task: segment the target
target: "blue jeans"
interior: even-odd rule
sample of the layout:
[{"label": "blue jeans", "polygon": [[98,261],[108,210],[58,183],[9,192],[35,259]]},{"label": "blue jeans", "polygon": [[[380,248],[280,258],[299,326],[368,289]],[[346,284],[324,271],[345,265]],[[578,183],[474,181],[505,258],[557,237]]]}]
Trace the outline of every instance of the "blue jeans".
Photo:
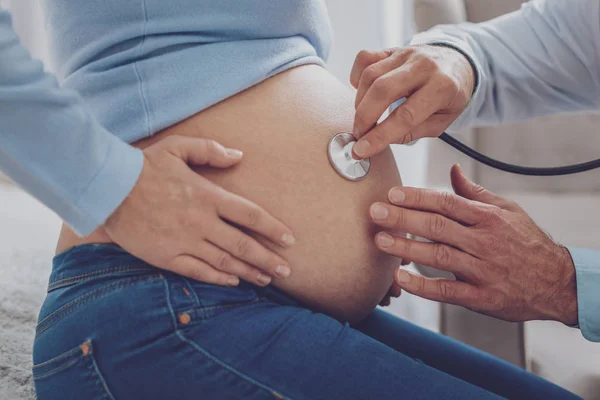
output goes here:
[{"label": "blue jeans", "polygon": [[82,245],[55,257],[47,297],[40,313],[34,348],[34,380],[39,399],[236,399],[494,399],[500,396],[515,399],[568,399],[576,396],[516,367],[452,340],[417,327],[378,310],[354,328],[308,309],[274,288],[259,288],[243,282],[238,288],[214,286],[193,281],[155,268],[112,245]]}]

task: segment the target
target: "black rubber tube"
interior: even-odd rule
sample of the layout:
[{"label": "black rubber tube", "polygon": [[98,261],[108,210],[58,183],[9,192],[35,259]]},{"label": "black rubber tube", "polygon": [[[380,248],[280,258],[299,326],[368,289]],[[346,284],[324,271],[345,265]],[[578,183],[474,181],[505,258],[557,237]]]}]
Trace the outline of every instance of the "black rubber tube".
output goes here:
[{"label": "black rubber tube", "polygon": [[443,141],[457,150],[465,154],[475,160],[488,166],[505,172],[522,175],[533,176],[559,176],[579,173],[600,168],[600,159],[578,164],[558,167],[540,168],[519,166],[502,162],[491,158],[480,153],[444,132],[439,138]]}]

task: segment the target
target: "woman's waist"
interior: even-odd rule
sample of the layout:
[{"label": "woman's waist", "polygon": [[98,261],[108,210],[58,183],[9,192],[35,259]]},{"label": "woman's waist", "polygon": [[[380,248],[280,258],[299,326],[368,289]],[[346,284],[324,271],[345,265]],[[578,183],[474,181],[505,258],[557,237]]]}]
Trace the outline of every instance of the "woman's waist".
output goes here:
[{"label": "woman's waist", "polygon": [[[368,211],[371,202],[386,200],[388,188],[401,182],[390,150],[372,160],[372,168],[367,178],[359,182],[347,182],[330,167],[326,151],[329,140],[337,133],[351,130],[354,116],[353,93],[319,66],[304,66],[282,73],[151,138],[135,144],[143,147],[171,135],[193,136],[214,139],[226,146],[242,150],[245,155],[240,165],[230,170],[196,169],[200,174],[227,190],[243,196],[260,205],[294,231],[298,243],[290,250],[272,249],[288,260],[292,269],[292,276],[284,281],[275,280],[273,284],[302,301],[342,319],[355,319],[354,315],[366,313],[381,299],[389,287],[397,261],[378,252],[373,243],[374,226],[369,222]],[[109,241],[108,237],[100,232],[93,237],[78,240],[72,232],[61,235],[61,249],[88,241]]]}]

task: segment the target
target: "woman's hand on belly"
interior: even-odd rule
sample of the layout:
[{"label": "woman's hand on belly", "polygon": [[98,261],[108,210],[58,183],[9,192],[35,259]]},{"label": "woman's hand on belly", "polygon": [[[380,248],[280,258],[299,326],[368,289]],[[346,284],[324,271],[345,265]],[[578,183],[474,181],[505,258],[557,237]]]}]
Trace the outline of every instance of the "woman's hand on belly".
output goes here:
[{"label": "woman's hand on belly", "polygon": [[229,192],[194,172],[188,165],[205,165],[218,168],[230,168],[241,161],[242,153],[236,150],[228,149],[212,140],[174,136],[150,146],[143,151],[145,160],[142,173],[131,194],[103,226],[105,232],[113,241],[131,253],[158,267],[201,281],[214,284],[236,286],[240,278],[262,286],[270,284],[272,277],[286,278],[290,273],[287,261],[230,223],[248,229],[283,247],[291,246],[294,241],[291,231],[283,224],[257,205],[244,198]]}]

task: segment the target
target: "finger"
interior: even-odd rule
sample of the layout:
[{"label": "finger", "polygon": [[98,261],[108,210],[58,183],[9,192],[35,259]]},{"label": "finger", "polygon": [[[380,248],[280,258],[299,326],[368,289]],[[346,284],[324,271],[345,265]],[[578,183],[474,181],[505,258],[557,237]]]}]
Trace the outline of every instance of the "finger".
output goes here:
[{"label": "finger", "polygon": [[240,278],[259,286],[266,286],[271,283],[272,278],[259,270],[245,263],[219,248],[205,241],[198,249],[198,257],[205,261],[215,269]]},{"label": "finger", "polygon": [[455,274],[470,281],[479,281],[481,273],[476,259],[469,254],[460,251],[450,246],[438,243],[431,243],[407,239],[404,237],[385,232],[381,232],[376,235],[376,244],[378,248],[385,252],[396,256],[409,258],[419,264],[450,272]]},{"label": "finger", "polygon": [[379,77],[368,87],[356,109],[353,132],[358,139],[368,132],[371,128],[381,117],[384,112],[395,102],[414,93],[427,82],[428,76],[415,69],[415,64],[409,62]]},{"label": "finger", "polygon": [[463,282],[442,279],[426,278],[420,275],[413,274],[403,270],[399,270],[395,276],[395,281],[404,290],[410,293],[423,298],[439,302],[447,303],[469,308],[476,309],[477,305],[480,301],[479,291],[477,287]]},{"label": "finger", "polygon": [[246,262],[271,276],[275,276],[281,278],[287,278],[291,273],[288,263],[279,256],[262,245],[256,240],[239,230],[224,222],[222,223],[217,223],[212,233],[212,237],[207,238],[209,241],[239,259]]},{"label": "finger", "polygon": [[371,217],[374,223],[385,228],[395,231],[407,232],[413,235],[434,241],[452,245],[452,246],[461,248],[473,241],[473,233],[466,227],[456,222],[441,215],[433,213],[414,210],[398,207],[383,203],[374,203],[370,211]]},{"label": "finger", "polygon": [[[367,158],[377,154],[391,144],[406,144],[420,138],[413,136],[415,132],[422,132],[415,129],[443,107],[445,103],[444,97],[439,95],[438,90],[435,85],[429,84],[409,96],[411,91],[418,88],[421,82],[412,77],[406,77],[406,86],[397,93],[399,97],[408,96],[406,101],[393,111],[387,119],[364,135],[354,146],[354,151],[360,158]],[[373,91],[373,99],[369,98],[371,91],[369,91],[356,112],[355,121],[364,121],[363,124],[368,124],[374,114],[378,112],[383,107],[387,107],[394,102],[395,95],[388,96],[379,95],[382,100],[376,100],[377,93]]]},{"label": "finger", "polygon": [[290,229],[259,206],[245,198],[223,190],[219,201],[217,201],[217,212],[219,216],[231,222],[249,229],[282,246],[292,246],[296,241]]},{"label": "finger", "polygon": [[391,299],[389,295],[385,295],[387,296],[383,298],[379,304],[382,307],[386,307],[390,305],[391,303]]},{"label": "finger", "polygon": [[360,79],[364,70],[369,66],[382,60],[392,55],[397,49],[385,49],[376,51],[364,50],[359,52],[355,60],[351,71],[350,78],[350,82],[354,88],[358,87]]},{"label": "finger", "polygon": [[390,293],[392,297],[397,298],[401,296],[402,290],[400,286],[399,286],[394,282],[391,287],[390,289]]},{"label": "finger", "polygon": [[238,150],[226,148],[214,140],[176,136],[171,136],[165,140],[170,152],[180,158],[189,165],[207,165],[218,168],[228,168],[242,160],[243,153]]},{"label": "finger", "polygon": [[362,71],[357,88],[357,92],[355,106],[356,108],[361,103],[368,90],[377,79],[402,66],[409,58],[412,53],[408,51],[398,51],[383,59],[368,66]]},{"label": "finger", "polygon": [[416,127],[411,131],[411,137],[415,138],[438,137],[451,125],[456,117],[456,115],[450,114],[437,113],[434,114],[424,122]]},{"label": "finger", "polygon": [[460,165],[456,164],[451,168],[451,182],[455,193],[462,197],[475,201],[496,206],[502,208],[515,211],[520,210],[520,207],[515,203],[489,191],[483,187],[469,180],[464,174]]},{"label": "finger", "polygon": [[412,261],[413,260],[405,259],[404,257],[401,261],[401,266],[405,266],[409,265]]},{"label": "finger", "polygon": [[183,276],[206,283],[222,286],[237,286],[239,283],[239,278],[230,274],[217,270],[203,261],[188,255],[180,255],[171,261],[168,267],[168,270]]},{"label": "finger", "polygon": [[481,203],[472,201],[450,192],[417,188],[401,187],[397,187],[391,189],[388,193],[388,198],[391,204],[411,209],[436,213],[442,215],[466,225],[473,225],[478,223],[485,219],[487,206]]}]

